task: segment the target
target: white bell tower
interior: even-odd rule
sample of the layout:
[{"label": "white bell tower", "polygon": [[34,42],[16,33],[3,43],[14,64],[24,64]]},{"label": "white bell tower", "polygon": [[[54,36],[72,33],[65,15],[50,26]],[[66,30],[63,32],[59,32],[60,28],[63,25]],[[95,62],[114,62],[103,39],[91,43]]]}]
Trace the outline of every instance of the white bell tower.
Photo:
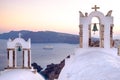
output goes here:
[{"label": "white bell tower", "polygon": [[[18,68],[29,68],[27,69],[31,68],[31,39],[28,39],[26,42],[22,37],[21,39],[21,35],[19,32],[19,37],[14,39],[15,40],[9,39],[7,43],[7,48],[8,62],[8,68],[13,68],[11,69]],[[16,65],[20,63],[17,63],[18,58],[17,60],[18,51],[17,50],[21,51],[22,56],[21,60],[22,58],[22,65],[20,65],[19,67]]]},{"label": "white bell tower", "polygon": [[111,16],[112,10],[108,11],[107,15],[105,15],[99,11],[96,10],[100,8],[95,5],[92,9],[95,9],[95,11],[92,11],[88,16],[88,13],[85,13],[85,16],[80,10],[79,14],[80,12],[79,25],[79,29],[80,33],[79,31],[80,39],[80,48],[86,48],[90,47],[89,44],[91,37],[91,21],[93,17],[97,17],[99,21],[99,27],[100,25],[99,32],[99,36],[100,34],[99,39],[100,37],[99,42],[99,47],[102,48],[112,48],[113,46],[113,31],[112,33],[113,29],[113,17]]}]

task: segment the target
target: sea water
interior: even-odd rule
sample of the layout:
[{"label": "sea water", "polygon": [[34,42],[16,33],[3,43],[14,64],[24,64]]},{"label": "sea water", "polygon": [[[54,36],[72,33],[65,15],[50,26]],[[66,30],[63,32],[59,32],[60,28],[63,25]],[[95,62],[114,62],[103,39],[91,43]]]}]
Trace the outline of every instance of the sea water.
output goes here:
[{"label": "sea water", "polygon": [[[38,64],[39,65],[44,68],[47,65],[52,63],[57,64],[59,63],[69,55],[74,54],[75,47],[76,49],[79,45],[78,44],[74,44],[60,43],[32,43],[31,48],[31,59],[33,64],[34,62]],[[7,57],[7,49],[6,51],[7,47],[7,41],[1,40],[0,41],[0,70],[2,70],[7,67],[7,62],[8,64]],[[45,49],[43,48],[47,46],[51,46],[53,48],[51,49]],[[16,59],[19,61],[17,62],[22,61],[21,58],[22,60],[22,56],[21,56],[16,57],[20,59]]]}]

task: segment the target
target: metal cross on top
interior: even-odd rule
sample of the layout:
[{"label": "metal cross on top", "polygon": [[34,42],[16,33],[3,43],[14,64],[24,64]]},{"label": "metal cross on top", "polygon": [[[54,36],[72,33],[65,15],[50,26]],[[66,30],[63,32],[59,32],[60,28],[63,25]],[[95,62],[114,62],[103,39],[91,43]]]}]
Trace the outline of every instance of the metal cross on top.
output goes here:
[{"label": "metal cross on top", "polygon": [[100,8],[99,6],[98,8],[96,4],[94,7],[91,8],[96,10],[95,11],[97,11],[97,9],[101,9]]}]

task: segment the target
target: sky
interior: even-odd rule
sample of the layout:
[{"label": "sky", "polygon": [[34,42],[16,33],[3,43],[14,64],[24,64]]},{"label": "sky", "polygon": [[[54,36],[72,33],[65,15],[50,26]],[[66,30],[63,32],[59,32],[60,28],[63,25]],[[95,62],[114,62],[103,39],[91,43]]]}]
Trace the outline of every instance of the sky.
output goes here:
[{"label": "sky", "polygon": [[41,31],[52,31],[68,33],[74,34],[78,34],[79,32],[79,11],[82,11],[83,13],[88,12],[88,14],[94,10],[90,9],[95,5],[99,6],[101,8],[97,11],[101,11],[105,16],[109,10],[113,10],[112,15],[114,18],[114,33],[116,34],[120,34],[120,13],[119,6],[120,8],[119,2],[114,0],[0,0],[0,33],[8,32],[12,30],[22,30]]}]

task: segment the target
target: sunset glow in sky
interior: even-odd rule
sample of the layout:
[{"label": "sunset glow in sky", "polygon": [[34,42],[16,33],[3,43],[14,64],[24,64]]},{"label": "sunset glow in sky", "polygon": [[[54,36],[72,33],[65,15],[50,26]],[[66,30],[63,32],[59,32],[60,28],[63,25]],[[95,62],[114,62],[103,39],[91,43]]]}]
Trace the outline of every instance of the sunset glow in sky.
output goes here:
[{"label": "sunset glow in sky", "polygon": [[78,34],[79,30],[78,26],[79,24],[79,11],[82,11],[83,13],[87,12],[89,13],[94,10],[91,9],[95,4],[100,7],[99,11],[103,12],[106,15],[109,10],[113,10],[112,16],[114,16],[114,23],[115,27],[114,28],[114,32],[115,34],[119,34],[120,28],[120,12],[119,8],[120,6],[118,1],[115,2],[115,0],[0,0],[0,33],[12,31],[10,30],[26,30],[39,31],[43,31],[47,30],[61,32],[76,34]]}]

